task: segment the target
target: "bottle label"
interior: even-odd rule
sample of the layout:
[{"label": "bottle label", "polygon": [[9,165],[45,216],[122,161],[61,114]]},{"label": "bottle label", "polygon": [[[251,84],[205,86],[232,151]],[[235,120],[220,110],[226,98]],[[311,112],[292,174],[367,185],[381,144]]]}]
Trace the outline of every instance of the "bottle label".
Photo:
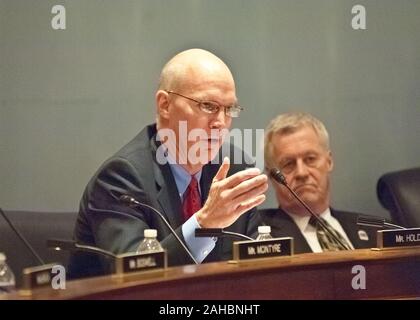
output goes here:
[{"label": "bottle label", "polygon": [[149,253],[129,253],[118,255],[116,259],[116,273],[120,275],[129,273],[146,271],[155,270],[161,270],[167,268],[167,255],[165,250]]},{"label": "bottle label", "polygon": [[266,240],[242,241],[234,242],[233,247],[233,259],[237,261],[243,260],[266,258],[285,256],[289,256],[293,255],[294,251],[293,242],[293,238],[289,237],[285,237],[283,238],[274,238]]}]

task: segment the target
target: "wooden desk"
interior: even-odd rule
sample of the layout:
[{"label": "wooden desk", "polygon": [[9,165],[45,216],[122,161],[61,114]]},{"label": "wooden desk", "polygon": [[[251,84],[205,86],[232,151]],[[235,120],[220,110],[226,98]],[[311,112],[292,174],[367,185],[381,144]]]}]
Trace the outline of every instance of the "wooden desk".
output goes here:
[{"label": "wooden desk", "polygon": [[[238,264],[223,262],[169,268],[161,273],[137,274],[124,279],[108,276],[66,282],[66,290],[56,290],[45,288],[34,291],[31,297],[23,297],[16,294],[6,296],[2,299],[160,299],[164,300],[177,299],[238,299],[242,300],[251,299],[353,299],[386,298],[407,298],[420,296],[420,248],[377,251],[367,249],[344,252],[305,254]],[[363,265],[366,271],[366,290],[356,290],[352,288],[352,280],[356,275],[351,273],[354,265]]]}]

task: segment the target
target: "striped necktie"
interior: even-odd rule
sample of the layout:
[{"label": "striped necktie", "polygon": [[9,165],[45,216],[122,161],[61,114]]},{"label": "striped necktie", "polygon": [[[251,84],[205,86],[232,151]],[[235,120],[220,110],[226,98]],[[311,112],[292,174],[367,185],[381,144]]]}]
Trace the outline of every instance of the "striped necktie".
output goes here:
[{"label": "striped necktie", "polygon": [[[320,217],[318,218],[324,223],[325,227],[321,225],[318,220],[311,216],[309,223],[316,228],[316,232],[319,243],[323,251],[332,251],[347,250],[351,250],[351,247],[346,239],[336,230],[324,219]],[[338,241],[334,239],[328,231],[332,232],[345,246],[344,248]]]}]

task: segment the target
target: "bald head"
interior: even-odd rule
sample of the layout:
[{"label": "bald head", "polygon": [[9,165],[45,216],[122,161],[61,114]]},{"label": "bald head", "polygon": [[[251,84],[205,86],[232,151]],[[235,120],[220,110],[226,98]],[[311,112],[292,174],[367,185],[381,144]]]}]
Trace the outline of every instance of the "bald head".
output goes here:
[{"label": "bald head", "polygon": [[[223,142],[223,138],[226,132],[231,127],[232,117],[226,113],[226,108],[237,104],[237,100],[234,79],[229,69],[222,60],[210,52],[200,49],[191,49],[182,52],[173,57],[163,68],[158,89],[155,96],[157,113],[156,117],[157,127],[162,136],[169,131],[171,136],[165,142],[173,158],[181,156],[187,159],[184,167],[189,173],[193,174],[199,171],[203,165],[215,157]],[[204,143],[206,147],[198,152],[202,160],[197,163],[189,158],[191,152],[197,154],[196,142]],[[215,113],[204,111],[199,101],[206,101],[208,106],[211,102],[219,108]],[[214,137],[209,145],[209,139],[190,139],[190,132],[194,136],[197,132],[206,133],[208,137]],[[186,123],[187,132],[184,131]]]},{"label": "bald head", "polygon": [[202,49],[189,49],[178,54],[171,59],[164,67],[161,73],[159,85],[159,90],[178,91],[195,89],[199,89],[200,82],[203,78],[208,79],[212,79],[212,77],[223,78],[234,86],[234,82],[233,77],[229,69],[222,60],[210,52]]}]

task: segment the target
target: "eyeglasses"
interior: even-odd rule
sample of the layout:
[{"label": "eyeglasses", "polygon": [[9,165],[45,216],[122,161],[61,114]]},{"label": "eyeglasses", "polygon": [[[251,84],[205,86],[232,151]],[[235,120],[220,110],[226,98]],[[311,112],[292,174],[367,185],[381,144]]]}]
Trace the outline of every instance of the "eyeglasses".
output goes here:
[{"label": "eyeglasses", "polygon": [[233,118],[237,118],[243,109],[240,105],[223,106],[217,103],[218,102],[211,101],[197,100],[178,93],[171,91],[165,91],[169,94],[173,94],[184,98],[192,101],[196,102],[200,109],[201,110],[206,113],[210,114],[214,114],[218,113],[221,108],[224,108],[225,115]]}]

